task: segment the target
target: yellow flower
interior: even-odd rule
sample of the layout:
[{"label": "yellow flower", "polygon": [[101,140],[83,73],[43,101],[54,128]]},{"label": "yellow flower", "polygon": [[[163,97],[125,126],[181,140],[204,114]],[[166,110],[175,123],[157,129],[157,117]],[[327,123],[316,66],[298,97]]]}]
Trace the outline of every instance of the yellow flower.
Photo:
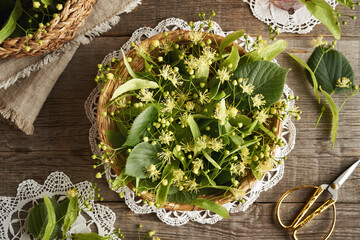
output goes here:
[{"label": "yellow flower", "polygon": [[67,193],[67,197],[70,198],[74,197],[78,194],[76,189],[74,188],[72,189],[68,189]]},{"label": "yellow flower", "polygon": [[323,36],[318,36],[317,39],[313,39],[312,42],[314,44],[314,48],[321,46],[326,46],[328,44],[327,41],[323,41]]},{"label": "yellow flower", "polygon": [[154,181],[160,178],[160,170],[157,170],[155,165],[152,164],[150,165],[146,168],[147,174],[148,177],[152,179],[152,181]]},{"label": "yellow flower", "polygon": [[266,113],[266,109],[262,109],[264,110],[258,111],[255,113],[255,120],[256,118],[259,122],[260,123],[262,124],[266,122],[266,121],[269,117],[270,116]]},{"label": "yellow flower", "polygon": [[222,67],[224,68],[218,70],[217,72],[218,76],[215,78],[219,79],[219,80],[222,84],[226,81],[229,81],[232,74],[230,73],[229,69],[225,68],[227,67]]},{"label": "yellow flower", "polygon": [[351,80],[350,79],[346,77],[341,77],[343,78],[339,78],[336,83],[336,87],[345,88],[350,88],[351,82]]},{"label": "yellow flower", "polygon": [[253,102],[253,106],[257,108],[259,108],[264,105],[265,105],[266,101],[262,99],[265,97],[261,94],[257,94],[253,97],[251,97],[251,98]]},{"label": "yellow flower", "polygon": [[254,85],[250,84],[252,83],[247,84],[248,80],[249,79],[242,79],[241,84],[239,86],[242,88],[243,92],[249,95],[251,95],[254,89]]}]

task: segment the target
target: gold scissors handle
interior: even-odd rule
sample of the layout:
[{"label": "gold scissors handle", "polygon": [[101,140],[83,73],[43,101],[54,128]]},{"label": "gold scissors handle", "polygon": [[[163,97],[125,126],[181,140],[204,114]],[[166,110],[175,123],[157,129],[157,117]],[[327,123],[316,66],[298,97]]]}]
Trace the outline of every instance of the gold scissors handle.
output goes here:
[{"label": "gold scissors handle", "polygon": [[[336,218],[336,213],[335,202],[337,201],[331,198],[323,204],[312,213],[303,220],[302,220],[308,211],[327,187],[329,185],[323,185],[318,187],[310,185],[303,186],[299,186],[292,189],[283,194],[283,195],[279,200],[277,204],[275,209],[276,217],[278,222],[281,227],[288,230],[292,230],[293,239],[297,240],[298,238],[296,236],[297,231],[308,223],[331,206],[333,207],[333,221],[329,231],[322,239],[325,240],[330,236],[335,226]],[[281,221],[280,212],[280,207],[284,199],[291,193],[302,188],[315,188],[316,190],[304,207],[291,224],[287,226]]]}]

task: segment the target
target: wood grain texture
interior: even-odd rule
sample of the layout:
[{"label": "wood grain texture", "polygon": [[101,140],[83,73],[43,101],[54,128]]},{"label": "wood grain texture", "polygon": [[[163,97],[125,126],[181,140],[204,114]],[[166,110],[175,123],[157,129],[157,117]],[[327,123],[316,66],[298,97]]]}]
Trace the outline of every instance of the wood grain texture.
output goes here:
[{"label": "wood grain texture", "polygon": [[[162,239],[197,239],[201,237],[205,239],[290,239],[290,235],[278,227],[274,218],[275,203],[285,191],[295,186],[306,184],[319,184],[332,182],[343,171],[360,157],[360,97],[355,97],[341,110],[337,142],[333,151],[330,144],[331,114],[328,108],[318,127],[313,129],[320,110],[303,69],[284,53],[277,57],[278,64],[293,70],[288,74],[287,84],[300,98],[297,104],[303,112],[301,120],[295,122],[297,129],[296,145],[286,161],[284,178],[274,188],[261,194],[256,203],[244,213],[232,214],[230,219],[225,219],[213,225],[203,225],[191,223],[181,227],[170,227],[159,221],[154,214],[144,215],[134,215],[117,195],[109,190],[104,179],[95,179],[96,170],[92,169],[91,151],[88,141],[89,122],[86,117],[83,105],[87,97],[95,86],[94,79],[96,72],[96,66],[106,54],[119,48],[137,28],[145,26],[154,27],[160,21],[169,17],[178,17],[187,20],[197,20],[196,14],[201,11],[208,13],[213,9],[218,13],[215,19],[224,30],[232,30],[245,29],[252,37],[260,34],[267,35],[267,26],[252,16],[248,5],[240,0],[210,0],[188,1],[164,0],[143,0],[141,5],[132,12],[121,16],[121,21],[111,31],[96,39],[89,45],[81,46],[69,65],[59,79],[35,122],[35,132],[33,136],[27,136],[10,126],[0,122],[0,183],[0,196],[14,196],[19,183],[30,178],[42,183],[50,172],[63,171],[75,182],[87,180],[99,183],[106,205],[115,211],[117,218],[116,225],[121,227],[127,239],[137,239],[137,224],[141,223],[145,230],[155,229]],[[337,203],[338,219],[334,234],[330,239],[346,240],[359,239],[360,229],[360,167],[354,173],[340,191],[339,203]],[[343,36],[336,46],[349,60],[354,69],[356,82],[359,85],[360,71],[360,37],[358,33],[360,22],[351,20],[347,26],[342,26]],[[311,39],[322,33],[328,41],[333,41],[324,26],[319,25],[309,35],[282,34],[277,38],[287,40],[289,44],[287,51],[294,53],[305,60],[311,55],[312,49]],[[315,226],[310,227],[302,239],[320,239],[319,230],[329,226],[330,211],[315,221]],[[305,199],[296,196],[287,200],[285,214],[291,220],[292,208],[298,209],[302,206]],[[342,96],[336,96],[336,102],[341,103]],[[353,12],[360,18],[359,7]]]}]

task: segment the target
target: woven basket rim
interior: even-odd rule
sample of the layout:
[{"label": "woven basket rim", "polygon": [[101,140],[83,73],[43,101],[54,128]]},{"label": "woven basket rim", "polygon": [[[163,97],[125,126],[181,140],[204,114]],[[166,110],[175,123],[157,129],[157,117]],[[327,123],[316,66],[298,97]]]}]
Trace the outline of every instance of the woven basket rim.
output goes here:
[{"label": "woven basket rim", "polygon": [[[99,136],[101,141],[107,144],[110,144],[106,137],[105,133],[107,129],[116,129],[115,124],[110,119],[103,116],[102,113],[104,110],[103,106],[107,104],[114,91],[122,82],[118,81],[110,81],[104,86],[104,90],[101,94],[98,101],[97,118]],[[202,209],[194,205],[183,203],[178,203],[166,202],[162,208],[173,211],[189,211],[202,210]],[[174,31],[168,31],[167,39],[172,40],[178,43],[185,40],[189,42],[189,31],[183,30],[176,30]],[[239,188],[246,192],[258,181],[249,170],[247,175],[239,180]],[[231,201],[236,200],[229,196],[230,193],[222,197],[216,195],[198,196],[202,198],[210,198],[217,197],[213,201],[221,205],[225,204]],[[152,41],[155,40],[164,41],[164,36],[162,32],[141,42],[142,46],[149,50]],[[124,77],[129,76],[122,60],[120,63],[115,66],[116,70],[116,73],[120,73]],[[282,121],[278,119],[272,119],[272,126],[276,127],[277,129],[276,135],[279,136],[282,131]],[[148,201],[153,200],[155,195],[145,191],[140,193],[140,198],[148,200]],[[219,35],[211,34],[211,41],[215,38],[218,43],[222,41],[225,38]],[[126,54],[126,58],[130,56],[134,59],[137,57],[133,49]],[[241,55],[247,52],[237,44],[231,44],[237,46]],[[113,169],[118,176],[122,172],[117,168],[113,167]],[[132,61],[130,64],[134,70],[134,62],[140,62],[138,61]],[[129,182],[128,186],[132,190],[133,184]],[[121,161],[126,161],[126,159],[121,156]],[[178,36],[182,36],[181,40],[177,39]],[[231,49],[231,45],[227,50]]]},{"label": "woven basket rim", "polygon": [[[34,33],[32,38],[30,39],[26,36],[10,38],[5,39],[0,45],[0,58],[14,58],[28,56],[35,56],[54,51],[61,47],[65,43],[72,39],[79,28],[84,25],[86,19],[90,14],[93,5],[98,0],[67,0],[57,19],[52,18],[48,26],[45,25],[42,29],[47,31],[46,35],[41,32]],[[25,44],[31,46],[29,52],[25,51]],[[44,44],[39,45],[37,40],[42,40]]]}]

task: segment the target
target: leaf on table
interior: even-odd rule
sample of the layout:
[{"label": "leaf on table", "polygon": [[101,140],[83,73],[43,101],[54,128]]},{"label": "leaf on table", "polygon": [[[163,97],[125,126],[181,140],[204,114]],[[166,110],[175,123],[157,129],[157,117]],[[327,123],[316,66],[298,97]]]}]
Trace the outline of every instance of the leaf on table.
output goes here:
[{"label": "leaf on table", "polygon": [[9,37],[16,28],[16,23],[17,21],[21,16],[23,12],[22,5],[20,0],[16,0],[14,8],[11,13],[4,26],[1,28],[0,33],[0,43],[2,43],[5,39]]},{"label": "leaf on table", "polygon": [[[339,78],[345,77],[350,79],[352,85],[354,79],[354,73],[352,68],[349,62],[341,52],[332,49],[323,54],[323,50],[324,51],[328,50],[322,47],[317,47],[309,58],[308,63],[309,68],[313,71],[318,84],[323,90],[330,94],[335,91],[336,92],[342,92],[345,90],[349,90],[349,88],[341,88],[336,86],[336,83]],[[311,73],[307,72],[308,79],[311,80],[312,78]]]},{"label": "leaf on table", "polygon": [[158,159],[157,154],[159,150],[159,146],[154,146],[151,144],[147,142],[141,142],[134,147],[127,158],[125,170],[125,174],[134,177],[142,179],[142,178],[146,178],[146,175],[145,170],[149,165],[158,163]]},{"label": "leaf on table", "polygon": [[224,218],[229,218],[230,216],[228,210],[224,207],[210,200],[202,198],[198,198],[193,201],[193,204],[201,208],[203,208],[211,211],[215,213]]},{"label": "leaf on table", "polygon": [[129,80],[119,86],[115,91],[111,99],[109,100],[111,101],[115,99],[125,93],[131,91],[142,89],[155,89],[159,87],[159,86],[156,82],[148,80],[136,78]]},{"label": "leaf on table", "polygon": [[314,93],[319,103],[320,103],[320,97],[319,92],[317,79],[316,79],[315,75],[311,69],[308,65],[308,64],[303,61],[302,59],[295,55],[291,53],[289,53],[287,54],[291,57],[306,69],[310,75],[312,82],[313,87],[314,85]]},{"label": "leaf on table", "polygon": [[233,78],[236,79],[241,78],[248,79],[248,83],[251,83],[254,87],[253,95],[259,94],[263,95],[266,102],[265,106],[271,106],[276,102],[282,97],[286,76],[290,69],[286,69],[281,67],[274,63],[266,61],[259,61],[251,63],[241,66],[239,66],[235,72]]},{"label": "leaf on table", "polygon": [[331,140],[332,144],[332,149],[334,148],[335,140],[336,142],[338,124],[339,112],[337,107],[330,95],[325,91],[323,90],[321,86],[320,85],[320,89],[323,94],[328,102],[330,106],[332,114],[333,123],[332,130],[332,136]]},{"label": "leaf on table", "polygon": [[128,134],[127,138],[124,144],[124,146],[134,146],[139,143],[142,139],[149,125],[155,121],[157,117],[157,110],[154,106],[150,106],[147,108],[135,118],[135,119]]},{"label": "leaf on table", "polygon": [[316,18],[331,32],[335,39],[340,40],[341,36],[341,32],[340,25],[338,21],[336,13],[328,3],[324,0],[298,0],[303,4],[304,4],[310,13]]}]

